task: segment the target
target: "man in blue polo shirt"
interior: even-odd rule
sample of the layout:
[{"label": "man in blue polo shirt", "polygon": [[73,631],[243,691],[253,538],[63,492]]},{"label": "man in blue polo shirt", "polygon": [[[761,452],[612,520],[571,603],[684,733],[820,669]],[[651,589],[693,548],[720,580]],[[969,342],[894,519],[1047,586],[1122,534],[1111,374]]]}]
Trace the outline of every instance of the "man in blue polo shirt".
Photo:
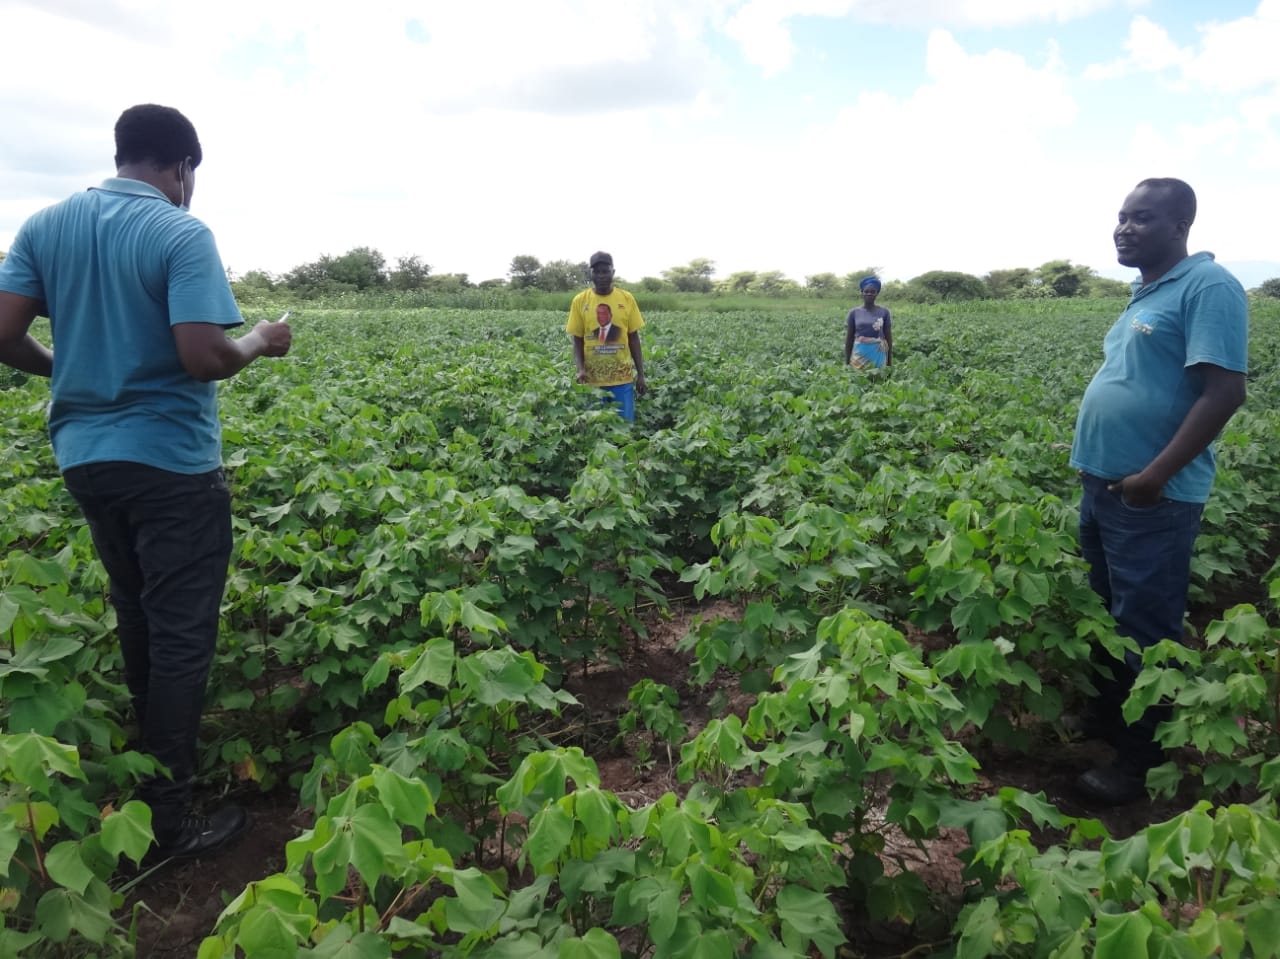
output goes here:
[{"label": "man in blue polo shirt", "polygon": [[[1212,442],[1244,400],[1247,351],[1247,299],[1239,282],[1206,252],[1188,256],[1188,233],[1196,214],[1196,197],[1188,184],[1176,179],[1150,179],[1140,182],[1124,201],[1114,233],[1118,262],[1141,271],[1129,304],[1104,339],[1104,361],[1082,398],[1070,462],[1081,472],[1080,539],[1082,556],[1090,563],[1090,582],[1117,621],[1118,631],[1146,647],[1166,638],[1182,641],[1193,544],[1216,471]],[[1120,712],[1141,666],[1140,657],[1131,653],[1123,663],[1109,660],[1086,728],[1109,739],[1117,752],[1114,764],[1084,772],[1076,786],[1087,799],[1112,806],[1145,796],[1145,773],[1162,760],[1154,729],[1168,711],[1155,708],[1129,727]]]},{"label": "man in blue polo shirt", "polygon": [[[141,104],[124,111],[115,127],[117,176],[32,216],[20,229],[0,271],[0,362],[51,379],[49,427],[53,450],[68,489],[80,505],[107,573],[129,688],[140,730],[141,748],[161,761],[171,774],[144,782],[141,795],[151,805],[157,845],[152,859],[191,858],[221,846],[245,831],[248,816],[239,807],[225,806],[206,816],[191,810],[197,738],[232,543],[229,491],[221,467],[221,438],[214,381],[230,377],[259,357],[286,355],[292,342],[288,324],[264,322],[236,340],[225,331],[242,323],[210,230],[187,212],[202,151],[193,124],[175,108]],[[28,329],[39,314],[50,318],[53,350],[34,340]]]}]

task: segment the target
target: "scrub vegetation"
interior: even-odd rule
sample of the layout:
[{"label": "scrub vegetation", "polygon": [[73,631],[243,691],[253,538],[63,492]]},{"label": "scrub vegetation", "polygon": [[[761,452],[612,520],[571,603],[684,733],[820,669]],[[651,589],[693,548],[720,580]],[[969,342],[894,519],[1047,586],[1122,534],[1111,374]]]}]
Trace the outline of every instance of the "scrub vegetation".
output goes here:
[{"label": "scrub vegetation", "polygon": [[[182,954],[221,957],[777,957],[893,955],[984,957],[1277,956],[1280,952],[1280,569],[1276,565],[1280,507],[1280,308],[1259,299],[1252,315],[1250,398],[1220,437],[1218,478],[1193,563],[1191,637],[1153,648],[1128,708],[1132,716],[1158,700],[1174,707],[1159,735],[1170,756],[1148,779],[1153,799],[1122,821],[1081,808],[1056,786],[1077,756],[1061,722],[1088,690],[1090,645],[1123,646],[1075,554],[1076,479],[1066,464],[1076,408],[1121,301],[1072,297],[910,305],[894,301],[895,367],[866,375],[841,367],[844,310],[645,311],[649,392],[630,430],[574,383],[562,311],[420,308],[283,298],[277,289],[246,306],[249,322],[291,309],[296,342],[288,360],[252,367],[221,388],[225,457],[235,502],[236,540],[202,741],[204,790],[286,797],[298,825],[269,857],[280,868],[224,892],[222,911]],[[149,811],[130,795],[151,764],[132,750],[113,616],[87,530],[61,483],[43,430],[48,384],[0,371],[0,956],[131,956],[146,918],[148,878],[129,875],[150,840]],[[662,789],[619,791],[602,771],[621,764]],[[639,664],[678,621],[662,672]],[[946,844],[956,877],[942,885],[932,870]]]}]

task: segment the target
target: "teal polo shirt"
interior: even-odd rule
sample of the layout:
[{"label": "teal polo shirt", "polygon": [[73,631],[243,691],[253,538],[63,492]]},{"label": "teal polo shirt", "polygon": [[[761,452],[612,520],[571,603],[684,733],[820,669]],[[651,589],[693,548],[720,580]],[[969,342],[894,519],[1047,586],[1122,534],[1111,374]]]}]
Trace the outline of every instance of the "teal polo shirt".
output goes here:
[{"label": "teal polo shirt", "polygon": [[[1204,363],[1243,374],[1247,369],[1248,308],[1246,295],[1240,283],[1207,252],[1189,256],[1151,285],[1134,284],[1131,301],[1103,340],[1104,360],[1082,397],[1070,461],[1073,467],[1112,481],[1141,471],[1166,447],[1203,390],[1203,373],[1194,367]],[[1171,500],[1204,503],[1211,492],[1216,464],[1212,444],[1169,480],[1163,494]]]},{"label": "teal polo shirt", "polygon": [[106,461],[129,461],[189,475],[215,469],[221,464],[221,437],[215,384],[192,379],[181,364],[171,326],[195,321],[229,327],[243,323],[209,228],[150,185],[133,179],[113,178],[35,214],[23,224],[6,259],[0,265],[0,289],[44,302],[51,325],[54,355],[48,430],[60,469]]}]

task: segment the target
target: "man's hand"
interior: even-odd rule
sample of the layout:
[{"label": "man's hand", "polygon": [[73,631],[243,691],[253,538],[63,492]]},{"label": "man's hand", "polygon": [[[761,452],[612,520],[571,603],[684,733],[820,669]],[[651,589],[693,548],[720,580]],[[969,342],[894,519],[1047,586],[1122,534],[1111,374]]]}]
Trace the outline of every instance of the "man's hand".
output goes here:
[{"label": "man's hand", "polygon": [[647,386],[645,376],[643,372],[637,372],[634,385],[636,394],[640,396],[646,395],[647,391]]},{"label": "man's hand", "polygon": [[1123,502],[1131,507],[1146,508],[1156,505],[1162,497],[1164,484],[1146,475],[1145,471],[1127,476],[1109,485],[1108,490],[1119,493]]},{"label": "man's hand", "polygon": [[579,368],[577,372],[576,379],[577,383],[585,385],[589,383],[589,374],[585,368]]},{"label": "man's hand", "polygon": [[252,332],[262,337],[264,346],[262,355],[276,357],[287,355],[291,345],[291,328],[285,320],[275,321],[264,320],[256,324]]}]

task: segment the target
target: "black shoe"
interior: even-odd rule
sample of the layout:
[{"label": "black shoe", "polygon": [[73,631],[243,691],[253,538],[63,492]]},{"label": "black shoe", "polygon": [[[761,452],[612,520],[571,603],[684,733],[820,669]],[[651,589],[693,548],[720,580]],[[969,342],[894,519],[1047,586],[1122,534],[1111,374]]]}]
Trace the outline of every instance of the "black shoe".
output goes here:
[{"label": "black shoe", "polygon": [[220,808],[208,816],[192,814],[185,816],[179,829],[174,835],[159,839],[144,860],[143,866],[157,865],[172,860],[183,860],[194,859],[223,848],[239,838],[248,828],[249,817],[242,807],[232,804]]},{"label": "black shoe", "polygon": [[1100,806],[1117,806],[1126,805],[1148,797],[1145,772],[1127,766],[1113,765],[1088,770],[1076,779],[1075,788],[1083,799]]}]

